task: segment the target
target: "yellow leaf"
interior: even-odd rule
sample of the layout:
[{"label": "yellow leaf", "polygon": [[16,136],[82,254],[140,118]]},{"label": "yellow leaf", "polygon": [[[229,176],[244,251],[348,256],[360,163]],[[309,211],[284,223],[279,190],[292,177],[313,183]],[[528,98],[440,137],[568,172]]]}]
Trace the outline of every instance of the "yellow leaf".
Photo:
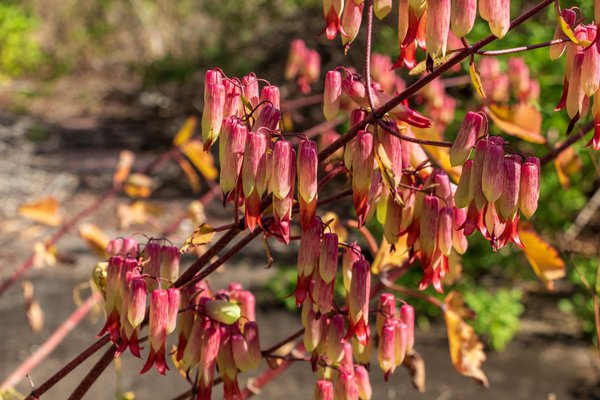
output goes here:
[{"label": "yellow leaf", "polygon": [[327,223],[329,227],[332,231],[338,235],[339,241],[344,242],[348,239],[348,232],[341,222],[339,216],[335,213],[333,211],[329,211],[323,216],[322,220]]},{"label": "yellow leaf", "polygon": [[184,171],[192,189],[193,193],[197,193],[200,191],[201,185],[199,177],[195,170],[192,166],[186,159],[182,158],[178,158],[177,161],[183,171]]},{"label": "yellow leaf", "polygon": [[484,92],[480,76],[475,66],[475,64],[473,60],[472,59],[469,65],[469,74],[471,78],[472,83],[477,93],[484,99],[486,98],[485,92]]},{"label": "yellow leaf", "polygon": [[483,350],[483,346],[473,328],[462,319],[461,314],[465,313],[462,297],[458,292],[450,292],[445,300],[446,308],[444,315],[447,328],[449,347],[452,362],[458,372],[465,376],[470,377],[485,387],[488,387],[488,380],[485,374],[481,369],[482,363],[486,360],[486,356]]},{"label": "yellow leaf", "polygon": [[181,146],[181,150],[199,172],[208,180],[215,180],[218,176],[218,172],[214,165],[214,160],[211,153],[204,150],[203,145],[199,140],[190,140]]},{"label": "yellow leaf", "polygon": [[534,272],[547,287],[551,291],[553,288],[553,281],[565,277],[565,263],[560,257],[557,250],[539,236],[528,223],[522,222],[519,225],[519,237],[524,247],[523,251]]},{"label": "yellow leaf", "polygon": [[145,198],[149,197],[152,192],[153,181],[149,176],[139,173],[135,173],[128,176],[124,183],[123,189],[127,195],[133,198]]},{"label": "yellow leaf", "polygon": [[186,120],[182,127],[178,131],[173,141],[174,146],[178,147],[189,140],[192,136],[196,128],[197,124],[197,118],[194,116],[189,116]]},{"label": "yellow leaf", "polygon": [[42,268],[46,266],[52,266],[56,265],[57,260],[56,256],[57,250],[55,246],[47,246],[42,242],[36,242],[34,245],[34,252],[33,265],[37,268]]},{"label": "yellow leaf", "polygon": [[394,245],[394,251],[392,251],[392,247],[385,238],[383,238],[377,254],[371,266],[371,270],[373,274],[378,274],[381,272],[400,267],[408,260],[409,254],[407,244],[407,235],[402,235]]},{"label": "yellow leaf", "polygon": [[[452,167],[449,156],[449,148],[436,146],[420,145],[430,156],[435,162],[438,165],[446,172],[453,181],[457,183],[460,178],[462,168],[460,166]],[[433,128],[422,129],[418,128],[413,128],[412,131],[415,137],[419,139],[440,141],[444,139],[441,134]],[[413,144],[414,147],[419,145]]]},{"label": "yellow leaf", "polygon": [[414,387],[421,393],[425,393],[425,364],[423,359],[420,354],[413,349],[408,353],[407,353],[405,358],[403,364],[408,370],[411,376],[411,382]]},{"label": "yellow leaf", "polygon": [[487,113],[498,127],[506,133],[520,138],[529,142],[542,144],[547,141],[541,134],[542,115],[536,108],[528,104],[520,103],[512,106],[496,105],[491,105],[486,109]]},{"label": "yellow leaf", "polygon": [[62,221],[62,217],[59,212],[59,203],[52,197],[46,197],[38,201],[21,205],[17,210],[20,215],[41,223],[52,226],[56,226],[60,225]]},{"label": "yellow leaf", "polygon": [[79,227],[79,234],[81,238],[85,240],[88,245],[97,256],[103,259],[108,258],[108,254],[106,252],[106,248],[109,242],[109,238],[95,225],[91,224],[84,224]]},{"label": "yellow leaf", "polygon": [[135,160],[135,154],[130,151],[124,150],[120,152],[119,159],[117,167],[113,176],[113,185],[117,188],[121,186],[122,182],[129,176],[130,172]]},{"label": "yellow leaf", "polygon": [[180,250],[181,254],[189,252],[192,249],[199,246],[209,244],[215,235],[216,233],[210,225],[203,223],[193,232],[191,236],[187,238]]},{"label": "yellow leaf", "polygon": [[[426,64],[426,60],[422,60],[424,61],[419,62],[415,67],[410,70],[409,75],[413,76],[415,75],[419,75],[425,72],[427,67]],[[455,51],[451,51],[445,56],[435,59],[433,64],[434,68],[434,69],[445,63],[447,61],[453,56]]]},{"label": "yellow leaf", "polygon": [[[554,161],[554,163],[561,186],[565,189],[569,189],[570,181],[569,176],[580,171],[582,164],[580,159],[572,147],[569,147],[559,154]],[[561,142],[557,142],[555,147],[559,147],[561,144]]]}]

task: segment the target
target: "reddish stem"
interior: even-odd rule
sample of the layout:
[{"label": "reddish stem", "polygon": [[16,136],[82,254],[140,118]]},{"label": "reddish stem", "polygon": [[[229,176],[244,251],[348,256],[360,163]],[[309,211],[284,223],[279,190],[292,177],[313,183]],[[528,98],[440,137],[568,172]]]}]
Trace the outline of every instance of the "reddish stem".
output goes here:
[{"label": "reddish stem", "polygon": [[113,344],[102,356],[83,379],[69,397],[68,400],[80,400],[86,394],[93,384],[104,371],[111,363],[114,359],[114,355],[117,347]]}]

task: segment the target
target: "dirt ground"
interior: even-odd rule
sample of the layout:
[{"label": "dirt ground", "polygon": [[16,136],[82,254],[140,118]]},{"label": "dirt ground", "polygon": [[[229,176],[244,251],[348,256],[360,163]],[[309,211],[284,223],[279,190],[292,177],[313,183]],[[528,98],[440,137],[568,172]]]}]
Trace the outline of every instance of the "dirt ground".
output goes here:
[{"label": "dirt ground", "polygon": [[[412,389],[407,371],[400,369],[385,384],[377,366],[373,365],[372,380],[375,392],[374,399],[600,399],[600,374],[597,355],[591,343],[581,340],[575,320],[557,309],[558,296],[530,290],[525,299],[526,310],[518,336],[503,353],[489,352],[484,367],[490,381],[490,389],[485,389],[455,372],[449,357],[445,328],[440,321],[434,322],[429,330],[416,332],[416,348],[425,359],[427,390],[423,396]],[[120,129],[99,124],[93,119],[75,121],[65,125],[45,125],[31,118],[0,115],[0,195],[3,200],[0,209],[0,278],[5,278],[26,258],[35,242],[48,236],[53,230],[25,222],[16,216],[16,206],[25,200],[51,194],[59,200],[63,209],[71,214],[94,201],[94,194],[109,187],[119,148],[124,142],[135,144],[147,128],[166,141],[180,121],[163,120],[141,126],[130,123],[129,137]],[[20,282],[0,297],[0,381],[4,379],[54,331],[75,308],[72,293],[77,286],[88,281],[91,269],[97,260],[74,232],[58,243],[58,250],[72,262],[29,271],[25,278],[33,283],[35,296],[44,312],[45,322],[40,334],[29,329],[25,315]],[[119,378],[113,366],[92,386],[87,399],[112,399],[118,389],[134,392],[137,399],[169,399],[188,389],[186,382],[172,369],[165,378],[156,379],[156,371],[138,375],[142,362],[127,354],[122,357],[122,372]],[[262,243],[253,244],[211,278],[211,282],[217,289],[233,279],[250,288],[260,287],[276,271],[264,268],[266,263]],[[98,318],[86,318],[48,358],[30,373],[31,382],[37,386],[94,340],[103,323],[103,315]],[[265,388],[257,397],[263,399],[311,399],[315,379],[308,364],[296,363],[277,380]],[[265,349],[299,328],[299,316],[279,308],[259,304],[257,319],[261,328],[261,343]],[[163,179],[168,183],[157,193],[158,201],[165,208],[159,219],[165,226],[186,208],[190,193],[176,189],[181,177],[167,168]],[[98,358],[99,353],[82,365],[45,395],[43,399],[65,399]],[[108,235],[117,235],[116,207],[128,199],[118,197],[107,202],[99,212],[85,221],[95,223]],[[227,222],[223,208],[216,203],[207,207],[207,215],[214,216],[210,222],[216,224]],[[40,130],[49,137],[40,145],[33,145],[22,137],[33,129]],[[178,244],[193,227],[184,223],[171,240]],[[16,388],[23,393],[30,391],[30,383],[25,378]],[[99,141],[95,146],[84,146],[91,141],[83,135],[91,135]],[[141,157],[141,165],[153,156]],[[240,384],[245,383],[247,376],[242,375]]]}]

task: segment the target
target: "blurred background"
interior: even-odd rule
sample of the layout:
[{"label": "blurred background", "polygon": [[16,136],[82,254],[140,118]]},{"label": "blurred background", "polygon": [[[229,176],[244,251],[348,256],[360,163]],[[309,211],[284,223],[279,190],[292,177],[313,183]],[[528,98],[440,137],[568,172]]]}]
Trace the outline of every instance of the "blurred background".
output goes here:
[{"label": "blurred background", "polygon": [[[136,167],[142,167],[168,148],[187,117],[201,114],[203,77],[206,69],[218,66],[229,76],[242,76],[252,71],[282,88],[282,97],[289,100],[303,97],[292,83],[283,81],[290,41],[299,37],[322,55],[321,79],[313,87],[313,94],[322,91],[324,72],[338,64],[362,69],[364,30],[345,56],[339,41],[329,42],[319,34],[325,26],[318,0],[13,0],[0,1],[0,241],[0,277],[4,280],[55,228],[20,216],[19,206],[49,197],[55,199],[64,218],[86,207],[112,186],[112,175],[122,149],[136,152]],[[386,385],[376,367],[372,374],[377,399],[600,399],[599,376],[591,285],[595,281],[600,226],[598,153],[584,147],[584,142],[577,144],[565,167],[567,182],[560,179],[552,162],[543,169],[540,206],[532,221],[537,231],[556,249],[565,264],[566,277],[549,288],[537,278],[521,251],[510,245],[494,254],[480,234],[469,238],[470,248],[462,260],[462,275],[453,285],[477,316],[471,323],[484,342],[488,359],[483,367],[491,383],[486,390],[458,374],[451,365],[443,319],[436,308],[413,300],[418,315],[417,348],[425,360],[426,392],[422,395],[412,388],[407,371],[397,371]],[[43,261],[0,297],[0,381],[4,379],[45,340],[87,296],[86,283],[97,260],[75,228],[58,243],[54,262]],[[299,316],[287,297],[295,285],[295,252],[274,244],[274,265],[268,269],[262,243],[255,243],[232,260],[211,282],[220,289],[234,277],[257,294],[263,346],[268,346],[295,331]],[[196,196],[178,166],[167,164],[158,171],[151,199],[145,201],[144,219],[131,218],[131,201],[125,194],[113,197],[85,222],[96,224],[107,237],[143,232],[164,232]],[[141,364],[127,354],[91,390],[88,398],[171,398],[188,388],[175,370],[162,380],[136,374]],[[563,112],[553,112],[562,90],[564,62],[550,62],[547,48],[521,54],[541,86],[541,96],[534,106],[542,117],[541,132],[551,146],[564,139],[569,117]],[[105,318],[95,307],[65,341],[5,397],[12,400],[41,382],[93,341]],[[257,398],[311,398],[314,378],[308,365],[298,363],[263,391]],[[554,13],[550,8],[503,39],[495,42],[488,49],[508,48],[551,40],[555,30]],[[457,101],[453,120],[446,129],[446,138],[452,139],[464,114],[481,104],[468,79],[467,63],[447,76],[460,82],[445,89]],[[388,18],[375,24],[374,51],[396,58],[396,8]],[[319,103],[294,113],[294,130],[303,130],[323,120]],[[93,363],[89,361],[47,395],[53,399],[64,399]],[[230,212],[215,201],[203,210],[214,226],[229,222]],[[523,152],[544,156],[548,148],[511,138],[511,144]],[[181,245],[194,227],[189,218],[168,238]],[[488,26],[479,19],[468,41],[473,42],[489,34]],[[579,5],[584,15],[593,15],[591,1],[561,1],[562,7]],[[526,0],[512,0],[512,17],[537,2]],[[421,273],[417,267],[403,278],[404,285],[416,287]],[[418,79],[398,70],[407,83]],[[343,214],[348,203],[332,210]],[[504,69],[508,57],[499,57]],[[209,190],[204,181],[200,193]],[[501,131],[492,124],[494,134]]]}]

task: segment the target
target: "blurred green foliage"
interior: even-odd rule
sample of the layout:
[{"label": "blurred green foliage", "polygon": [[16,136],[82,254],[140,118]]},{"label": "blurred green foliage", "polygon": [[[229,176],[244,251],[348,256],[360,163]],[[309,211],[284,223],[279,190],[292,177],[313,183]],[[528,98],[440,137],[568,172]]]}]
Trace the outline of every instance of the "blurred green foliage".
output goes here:
[{"label": "blurred green foliage", "polygon": [[43,54],[39,45],[35,39],[34,34],[39,22],[37,18],[24,8],[12,2],[4,2],[0,4],[0,75],[5,75],[9,77],[17,76],[25,72],[32,71],[42,63],[43,59]]}]

